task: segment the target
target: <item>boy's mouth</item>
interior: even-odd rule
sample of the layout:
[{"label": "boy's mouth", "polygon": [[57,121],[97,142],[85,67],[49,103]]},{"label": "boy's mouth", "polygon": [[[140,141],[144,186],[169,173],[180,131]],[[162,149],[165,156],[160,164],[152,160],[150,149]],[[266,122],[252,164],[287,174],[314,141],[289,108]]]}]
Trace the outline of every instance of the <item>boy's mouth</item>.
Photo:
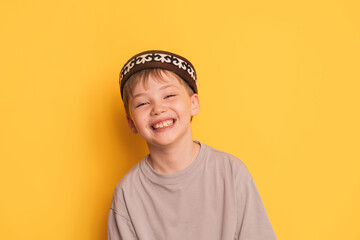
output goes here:
[{"label": "boy's mouth", "polygon": [[161,121],[156,123],[151,126],[152,128],[152,129],[156,130],[165,128],[171,126],[175,123],[175,119],[169,119],[167,120]]}]

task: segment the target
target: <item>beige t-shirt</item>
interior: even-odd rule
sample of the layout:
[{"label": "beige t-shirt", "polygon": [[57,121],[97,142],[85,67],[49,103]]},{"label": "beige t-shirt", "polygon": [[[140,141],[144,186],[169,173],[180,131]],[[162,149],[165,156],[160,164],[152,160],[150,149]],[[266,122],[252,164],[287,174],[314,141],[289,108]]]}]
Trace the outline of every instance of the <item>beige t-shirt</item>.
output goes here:
[{"label": "beige t-shirt", "polygon": [[108,223],[108,240],[114,240],[122,239],[127,240],[137,239],[144,240],[242,240],[272,240],[276,238],[253,179],[242,161],[231,155],[212,148],[202,143],[200,151],[195,161],[185,170],[176,174],[164,175],[157,173],[150,165],[147,160],[147,156],[129,171],[118,184],[114,192]]}]

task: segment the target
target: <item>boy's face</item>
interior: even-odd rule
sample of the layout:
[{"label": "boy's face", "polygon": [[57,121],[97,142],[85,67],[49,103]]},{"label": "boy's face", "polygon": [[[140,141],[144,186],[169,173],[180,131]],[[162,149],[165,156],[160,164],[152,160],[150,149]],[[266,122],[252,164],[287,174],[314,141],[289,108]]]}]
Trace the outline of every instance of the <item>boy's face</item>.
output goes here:
[{"label": "boy's face", "polygon": [[173,144],[179,143],[183,140],[187,139],[192,140],[190,121],[191,117],[196,115],[200,111],[199,99],[197,94],[189,96],[185,88],[172,73],[170,74],[164,74],[161,82],[150,75],[146,85],[140,81],[135,87],[132,94],[129,105],[130,114],[127,118],[129,126],[133,133],[139,133],[145,140],[149,146],[167,146]]}]

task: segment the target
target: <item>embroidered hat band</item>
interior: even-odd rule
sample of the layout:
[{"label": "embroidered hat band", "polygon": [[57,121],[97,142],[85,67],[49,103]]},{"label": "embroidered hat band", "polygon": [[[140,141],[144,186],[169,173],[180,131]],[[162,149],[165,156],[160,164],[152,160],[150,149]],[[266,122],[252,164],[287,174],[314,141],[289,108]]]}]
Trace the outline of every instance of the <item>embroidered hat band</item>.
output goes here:
[{"label": "embroidered hat band", "polygon": [[148,51],[142,52],[134,56],[129,60],[126,63],[121,70],[119,79],[120,83],[121,96],[123,99],[123,88],[129,77],[135,73],[145,69],[159,68],[172,71],[182,78],[191,88],[197,94],[197,79],[195,69],[191,63],[186,59],[176,54],[164,51],[154,50]]}]

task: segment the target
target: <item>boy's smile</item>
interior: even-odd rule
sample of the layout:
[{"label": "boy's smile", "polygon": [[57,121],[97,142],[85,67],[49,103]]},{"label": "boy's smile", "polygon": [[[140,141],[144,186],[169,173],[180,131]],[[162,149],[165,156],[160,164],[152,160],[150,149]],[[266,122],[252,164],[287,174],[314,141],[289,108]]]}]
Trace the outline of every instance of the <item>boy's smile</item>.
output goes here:
[{"label": "boy's smile", "polygon": [[157,147],[180,143],[184,140],[192,141],[190,121],[191,117],[196,115],[199,111],[199,99],[197,94],[189,95],[182,82],[172,73],[164,73],[161,80],[150,75],[145,83],[141,81],[136,85],[133,91],[133,96],[130,101],[130,117],[126,117],[133,133],[139,133],[145,140],[149,146]]},{"label": "boy's smile", "polygon": [[168,119],[166,120],[162,120],[152,125],[152,128],[155,130],[159,130],[170,127],[175,123],[176,119]]}]

